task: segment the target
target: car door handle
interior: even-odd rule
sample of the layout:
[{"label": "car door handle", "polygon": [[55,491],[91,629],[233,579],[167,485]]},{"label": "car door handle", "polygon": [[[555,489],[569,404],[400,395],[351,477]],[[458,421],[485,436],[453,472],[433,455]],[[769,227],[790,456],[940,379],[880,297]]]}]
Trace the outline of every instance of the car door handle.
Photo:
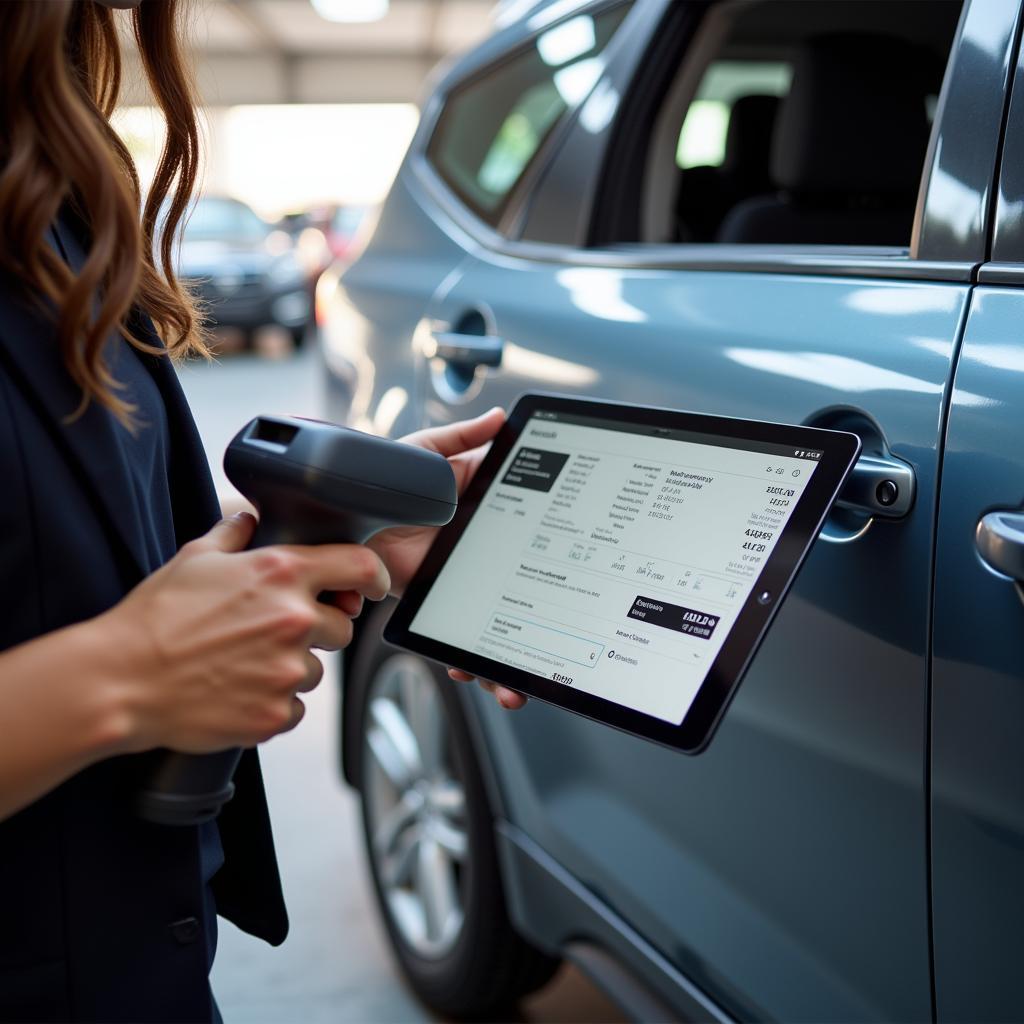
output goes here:
[{"label": "car door handle", "polygon": [[501,366],[504,344],[504,338],[492,335],[478,335],[448,332],[432,332],[433,351],[429,355],[459,366],[468,367],[484,366],[497,367]]},{"label": "car door handle", "polygon": [[991,568],[1019,582],[1024,582],[1024,512],[1019,511],[993,511],[983,516],[976,527],[976,545],[981,557]]},{"label": "car door handle", "polygon": [[914,471],[910,466],[890,456],[862,455],[854,466],[837,499],[838,505],[873,517],[902,518],[910,511],[914,501],[916,486]]}]

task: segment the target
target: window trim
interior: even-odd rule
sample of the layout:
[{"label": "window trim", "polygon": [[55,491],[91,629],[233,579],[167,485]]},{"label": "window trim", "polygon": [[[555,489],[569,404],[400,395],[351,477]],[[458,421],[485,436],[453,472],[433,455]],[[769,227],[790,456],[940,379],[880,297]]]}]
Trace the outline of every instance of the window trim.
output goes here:
[{"label": "window trim", "polygon": [[[955,236],[950,259],[970,260],[977,268],[989,259],[1003,146],[1022,20],[1021,0],[965,0],[939,99],[920,188],[910,251],[918,258],[934,259],[951,250],[943,241],[943,233]],[[954,178],[969,196],[974,207],[974,223],[958,242],[955,230],[941,219],[943,181]],[[985,60],[995,33],[1002,33],[1006,40],[997,61]],[[986,135],[985,145],[978,144],[980,134]]]},{"label": "window trim", "polygon": [[998,168],[998,174],[993,196],[995,211],[992,223],[989,256],[992,262],[981,269],[978,279],[999,283],[1015,283],[1019,285],[1024,277],[1024,218],[1021,214],[1024,173],[1020,166],[1021,156],[1024,151],[1024,44],[1024,26],[1018,24],[1017,29],[1017,55],[1014,63]]},{"label": "window trim", "polygon": [[1019,263],[1001,262],[994,262],[983,264],[978,270],[977,278],[979,284],[989,284],[1006,285],[1018,287],[1024,286],[1024,264]]},{"label": "window trim", "polygon": [[486,247],[499,256],[531,262],[622,270],[679,271],[863,277],[905,280],[924,280],[948,282],[971,282],[977,265],[971,262],[910,259],[907,248],[832,246],[699,244],[617,246],[613,247],[584,249],[569,246],[502,239],[500,245]]}]

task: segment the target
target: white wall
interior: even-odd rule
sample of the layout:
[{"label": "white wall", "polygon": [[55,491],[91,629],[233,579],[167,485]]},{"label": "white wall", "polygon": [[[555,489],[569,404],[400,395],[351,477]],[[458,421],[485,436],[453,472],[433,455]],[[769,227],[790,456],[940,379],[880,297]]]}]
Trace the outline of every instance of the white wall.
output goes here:
[{"label": "white wall", "polygon": [[[284,213],[323,203],[377,203],[386,195],[414,132],[418,115],[412,104],[353,104],[263,105],[247,104],[206,110],[203,182],[205,191],[231,195],[248,202],[272,220]],[[149,180],[163,141],[163,124],[152,107],[121,108],[114,122],[135,157],[144,183]]]}]

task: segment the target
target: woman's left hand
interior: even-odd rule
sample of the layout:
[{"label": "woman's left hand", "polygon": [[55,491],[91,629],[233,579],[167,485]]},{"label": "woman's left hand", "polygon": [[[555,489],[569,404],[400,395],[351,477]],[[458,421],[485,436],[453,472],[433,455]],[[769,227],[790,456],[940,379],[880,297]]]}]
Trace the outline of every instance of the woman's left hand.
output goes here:
[{"label": "woman's left hand", "polygon": [[[505,417],[503,409],[495,408],[475,419],[458,422],[445,426],[422,430],[401,438],[402,442],[415,445],[440,454],[447,458],[455,476],[458,492],[461,496],[484,456],[487,446],[504,423]],[[391,575],[392,594],[401,596],[439,531],[437,527],[411,526],[386,529],[374,536],[367,545],[375,551],[385,563]]]},{"label": "woman's left hand", "polygon": [[[478,468],[490,443],[505,421],[504,411],[497,407],[474,419],[419,431],[402,438],[402,442],[417,445],[447,457],[455,475],[458,491],[461,495]],[[390,573],[393,593],[400,596],[423,560],[438,531],[436,527],[395,527],[380,532],[366,544],[379,555]],[[503,707],[512,709],[522,707],[527,699],[513,690],[480,679],[480,685],[492,693]],[[469,682],[473,677],[456,670],[450,670],[451,678]]]}]

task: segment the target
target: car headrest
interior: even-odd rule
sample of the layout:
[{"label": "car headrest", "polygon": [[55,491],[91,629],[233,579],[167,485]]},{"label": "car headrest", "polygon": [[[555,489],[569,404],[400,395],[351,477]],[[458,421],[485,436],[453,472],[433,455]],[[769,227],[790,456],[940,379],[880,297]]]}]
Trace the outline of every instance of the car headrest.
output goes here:
[{"label": "car headrest", "polygon": [[735,100],[732,106],[726,137],[723,167],[741,172],[748,171],[759,176],[766,176],[769,166],[774,125],[780,101],[778,97],[770,95],[745,95]]},{"label": "car headrest", "polygon": [[790,92],[783,100],[772,145],[771,170],[776,184],[787,191],[811,193],[890,193],[916,190],[929,137],[925,103],[929,88],[926,56],[921,49],[894,37],[856,33],[820,35],[806,40],[796,55]]}]

